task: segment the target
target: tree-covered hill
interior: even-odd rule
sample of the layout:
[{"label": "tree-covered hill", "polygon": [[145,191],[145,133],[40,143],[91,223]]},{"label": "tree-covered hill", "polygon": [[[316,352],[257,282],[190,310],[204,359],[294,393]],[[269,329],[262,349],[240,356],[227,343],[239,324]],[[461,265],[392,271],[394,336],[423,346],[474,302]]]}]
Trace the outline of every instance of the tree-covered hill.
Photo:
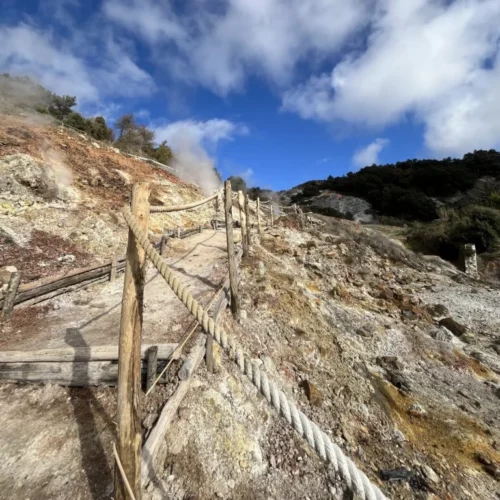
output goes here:
[{"label": "tree-covered hill", "polygon": [[408,221],[429,221],[438,218],[436,199],[446,202],[451,198],[474,187],[477,180],[484,177],[500,178],[500,153],[494,150],[480,150],[464,155],[463,159],[425,160],[413,160],[378,166],[373,165],[340,177],[329,176],[326,180],[311,181],[299,186],[302,192],[292,200],[297,202],[318,194],[322,191],[329,190],[348,195],[359,197],[367,200],[378,214],[389,216]]}]

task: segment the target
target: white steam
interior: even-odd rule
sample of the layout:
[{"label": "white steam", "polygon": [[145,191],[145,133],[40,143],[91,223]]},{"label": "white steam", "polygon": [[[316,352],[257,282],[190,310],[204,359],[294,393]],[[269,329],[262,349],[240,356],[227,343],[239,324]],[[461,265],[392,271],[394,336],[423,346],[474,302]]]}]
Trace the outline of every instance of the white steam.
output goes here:
[{"label": "white steam", "polygon": [[155,128],[156,137],[158,141],[166,140],[173,151],[176,159],[173,166],[177,168],[180,177],[187,181],[197,183],[206,195],[210,195],[222,185],[215,171],[215,161],[208,153],[206,148],[215,149],[219,141],[226,140],[232,140],[233,136],[239,134],[246,134],[248,131],[246,127],[221,119],[214,119],[203,122],[189,120],[174,122],[162,127]]},{"label": "white steam", "polygon": [[175,157],[173,164],[182,179],[195,184],[201,188],[204,194],[209,195],[219,188],[221,183],[215,171],[215,162],[207,153],[201,145],[195,141],[188,135],[180,135],[170,141]]}]

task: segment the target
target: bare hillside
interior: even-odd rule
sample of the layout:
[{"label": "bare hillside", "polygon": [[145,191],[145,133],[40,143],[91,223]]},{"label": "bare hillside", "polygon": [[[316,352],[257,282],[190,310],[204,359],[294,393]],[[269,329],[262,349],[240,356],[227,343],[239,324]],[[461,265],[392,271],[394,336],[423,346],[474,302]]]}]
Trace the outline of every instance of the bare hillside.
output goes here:
[{"label": "bare hillside", "polygon": [[[182,181],[167,171],[122,154],[114,148],[89,140],[86,136],[52,124],[43,118],[1,116],[0,125],[0,266],[15,265],[22,273],[24,282],[52,274],[57,270],[83,266],[124,252],[126,235],[125,224],[119,212],[130,196],[131,183],[141,181],[150,182],[153,186],[151,203],[157,205],[171,205],[191,201],[202,197],[200,188]],[[186,227],[207,223],[214,213],[208,208],[189,213],[157,215],[149,226],[153,234],[160,234],[179,225]]]}]

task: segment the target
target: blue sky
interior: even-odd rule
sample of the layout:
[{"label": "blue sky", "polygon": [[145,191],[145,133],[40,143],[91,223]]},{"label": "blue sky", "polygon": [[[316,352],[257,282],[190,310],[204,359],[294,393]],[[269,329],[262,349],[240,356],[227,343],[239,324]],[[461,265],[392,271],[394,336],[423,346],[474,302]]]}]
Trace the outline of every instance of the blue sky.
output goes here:
[{"label": "blue sky", "polygon": [[166,139],[181,156],[202,165],[215,163],[224,176],[241,174],[253,185],[283,190],[305,181],[339,175],[373,163],[393,162],[412,158],[458,156],[475,149],[500,147],[500,1],[494,0],[140,0],[3,0],[0,24],[0,70],[32,76],[53,91],[77,96],[82,113],[103,115],[111,122],[126,112],[135,112],[140,120],[155,130],[158,141]]}]

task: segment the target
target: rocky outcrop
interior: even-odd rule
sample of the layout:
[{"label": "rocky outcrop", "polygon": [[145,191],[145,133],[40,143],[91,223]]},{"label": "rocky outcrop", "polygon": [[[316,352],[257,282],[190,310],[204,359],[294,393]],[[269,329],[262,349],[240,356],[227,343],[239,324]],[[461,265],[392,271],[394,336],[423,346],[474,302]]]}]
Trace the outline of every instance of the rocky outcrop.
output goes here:
[{"label": "rocky outcrop", "polygon": [[365,200],[351,196],[347,196],[334,192],[325,192],[307,201],[307,204],[311,210],[329,208],[333,209],[345,215],[351,214],[356,222],[357,221],[368,223],[373,221],[373,217],[371,213],[371,205]]},{"label": "rocky outcrop", "polygon": [[[304,198],[298,203],[311,211],[330,215],[326,213],[329,208],[346,216],[351,216],[356,221],[368,223],[374,221],[371,204],[363,199],[351,196],[347,196],[333,191],[324,191],[316,196]],[[283,205],[291,205],[296,196],[301,195],[303,191],[300,185],[289,190],[280,192],[280,200]]]}]

